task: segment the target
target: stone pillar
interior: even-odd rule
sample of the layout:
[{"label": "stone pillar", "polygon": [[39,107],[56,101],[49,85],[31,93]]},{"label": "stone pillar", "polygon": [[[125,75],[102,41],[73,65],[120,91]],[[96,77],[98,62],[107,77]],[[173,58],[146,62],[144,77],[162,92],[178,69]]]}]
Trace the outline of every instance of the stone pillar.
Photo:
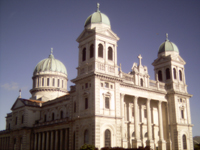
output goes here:
[{"label": "stone pillar", "polygon": [[45,150],[45,132],[41,133],[42,135],[42,150]]},{"label": "stone pillar", "polygon": [[58,147],[58,130],[56,130],[55,135],[55,149],[59,148]]},{"label": "stone pillar", "polygon": [[135,136],[135,140],[133,140],[132,147],[135,148],[139,148],[137,147],[141,146],[141,142],[139,132],[140,128],[138,122],[139,124],[139,120],[138,105],[138,97],[135,96],[133,99],[134,109],[134,128]]},{"label": "stone pillar", "polygon": [[147,113],[147,128],[148,138],[146,142],[146,146],[150,146],[153,150],[154,148],[154,141],[152,139],[152,132],[151,117],[151,110],[150,103],[150,99],[147,99],[146,103]]},{"label": "stone pillar", "polygon": [[41,143],[42,145],[41,140],[41,134],[43,133],[38,133],[38,137],[39,135],[38,140],[38,150],[41,150]]},{"label": "stone pillar", "polygon": [[37,143],[38,139],[38,136],[37,138],[38,134],[36,133],[35,132],[35,137],[34,146],[34,150],[37,150],[38,141]]},{"label": "stone pillar", "polygon": [[122,136],[121,136],[123,140],[124,134],[124,129],[123,131],[124,123],[124,94],[121,94],[121,98],[120,96],[121,100],[121,110],[122,124]]},{"label": "stone pillar", "polygon": [[158,104],[158,108],[159,122],[159,140],[158,144],[159,150],[166,150],[166,143],[163,138],[163,127],[162,112],[162,101],[159,101]]},{"label": "stone pillar", "polygon": [[60,144],[59,142],[60,146],[60,149],[62,150],[63,148],[63,134],[64,134],[63,130],[60,130]]},{"label": "stone pillar", "polygon": [[50,146],[50,150],[54,150],[54,140],[53,142],[54,138],[54,131],[51,131],[51,140],[50,144],[51,144]]},{"label": "stone pillar", "polygon": [[49,131],[47,131],[46,136],[46,149],[49,150],[50,149],[49,144]]}]

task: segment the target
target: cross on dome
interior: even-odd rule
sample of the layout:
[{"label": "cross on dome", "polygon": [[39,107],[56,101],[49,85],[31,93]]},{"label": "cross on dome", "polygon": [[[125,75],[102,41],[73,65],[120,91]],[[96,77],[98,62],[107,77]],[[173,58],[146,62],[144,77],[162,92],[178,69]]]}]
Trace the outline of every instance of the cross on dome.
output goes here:
[{"label": "cross on dome", "polygon": [[168,39],[168,33],[166,33],[166,41],[170,41]]},{"label": "cross on dome", "polygon": [[51,48],[51,54],[53,54],[53,48]]},{"label": "cross on dome", "polygon": [[139,66],[143,65],[141,63],[142,56],[141,55],[141,54],[138,56],[139,60]]},{"label": "cross on dome", "polygon": [[99,12],[99,9],[100,5],[101,4],[97,3],[97,12]]}]

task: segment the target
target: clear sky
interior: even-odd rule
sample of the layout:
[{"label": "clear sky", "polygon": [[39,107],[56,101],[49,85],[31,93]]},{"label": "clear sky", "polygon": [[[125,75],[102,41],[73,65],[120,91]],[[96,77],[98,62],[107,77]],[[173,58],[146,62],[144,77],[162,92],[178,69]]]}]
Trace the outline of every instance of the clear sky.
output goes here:
[{"label": "clear sky", "polygon": [[165,41],[165,33],[169,33],[169,40],[175,43],[179,47],[180,55],[186,62],[185,68],[186,82],[188,86],[188,92],[194,96],[190,100],[190,104],[193,128],[193,136],[200,135],[200,68],[199,70],[200,62],[200,0],[194,0],[190,1],[182,0],[178,1],[170,0],[166,1],[150,0],[98,0],[68,0],[36,0],[32,1],[28,0],[1,0],[0,3],[0,130],[5,129],[5,116],[9,111],[19,94],[19,89],[22,88],[22,98],[31,98],[29,91],[32,87],[32,79],[33,71],[38,62],[43,59],[48,57],[51,47],[55,48],[52,54],[66,66],[68,73],[68,87],[72,84],[70,80],[76,77],[77,72],[76,68],[78,64],[78,44],[75,40],[83,30],[85,21],[89,15],[96,11],[96,3],[100,2],[100,11],[107,15],[111,22],[111,29],[118,35],[120,39],[118,43],[118,65],[122,63],[122,71],[129,73],[134,62],[139,62],[137,57],[140,53],[143,57],[142,64],[148,67],[150,79],[154,79],[154,70],[151,64],[157,57],[158,49],[161,43]]}]

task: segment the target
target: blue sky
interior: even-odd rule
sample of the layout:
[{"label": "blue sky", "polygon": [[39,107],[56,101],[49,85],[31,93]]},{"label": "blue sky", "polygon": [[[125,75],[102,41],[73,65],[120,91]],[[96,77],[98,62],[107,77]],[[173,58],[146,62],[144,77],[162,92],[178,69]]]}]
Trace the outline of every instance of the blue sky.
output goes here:
[{"label": "blue sky", "polygon": [[154,79],[154,73],[152,63],[157,57],[158,49],[161,43],[165,41],[165,34],[169,33],[169,40],[175,43],[179,47],[180,55],[186,62],[185,68],[186,82],[188,86],[188,92],[194,96],[190,100],[191,113],[193,128],[193,136],[200,135],[200,92],[199,88],[200,84],[200,71],[199,67],[200,63],[200,48],[199,44],[200,36],[200,0],[187,1],[185,0],[178,1],[168,0],[169,1],[147,0],[140,1],[138,0],[83,0],[76,0],[72,1],[62,0],[58,1],[54,0],[36,0],[32,1],[26,0],[1,0],[0,3],[0,130],[5,129],[5,116],[9,111],[19,94],[19,89],[22,88],[22,98],[31,98],[29,91],[32,86],[32,77],[33,71],[37,63],[41,60],[48,57],[51,47],[55,48],[53,53],[56,58],[63,62],[67,69],[69,78],[68,87],[73,84],[69,81],[76,77],[76,68],[78,64],[78,45],[76,39],[84,29],[84,25],[86,18],[96,10],[96,3],[100,2],[100,11],[106,14],[110,20],[112,30],[118,35],[120,39],[118,43],[118,65],[122,63],[122,71],[129,73],[134,62],[139,62],[137,57],[140,53],[143,57],[142,64],[148,67],[150,79]]}]

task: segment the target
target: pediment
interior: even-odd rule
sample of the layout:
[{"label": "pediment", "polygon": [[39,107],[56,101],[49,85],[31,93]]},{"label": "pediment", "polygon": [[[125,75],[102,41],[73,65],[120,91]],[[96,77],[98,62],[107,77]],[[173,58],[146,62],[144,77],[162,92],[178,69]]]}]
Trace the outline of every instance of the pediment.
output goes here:
[{"label": "pediment", "polygon": [[76,41],[79,42],[88,37],[94,35],[95,31],[94,29],[87,29],[83,30],[83,31],[79,36]]},{"label": "pediment", "polygon": [[182,64],[186,64],[186,63],[180,55],[176,56],[173,56],[171,59],[174,61],[178,62]]},{"label": "pediment", "polygon": [[11,109],[12,110],[14,110],[21,107],[25,106],[25,103],[24,105],[23,100],[22,102],[20,98],[18,98],[13,105]]},{"label": "pediment", "polygon": [[80,35],[77,39],[76,41],[80,43],[80,41],[81,41],[87,38],[96,34],[97,35],[104,36],[108,38],[111,38],[115,40],[119,40],[119,38],[112,30],[108,29],[99,29],[93,28],[95,29],[85,29]]},{"label": "pediment", "polygon": [[103,35],[107,37],[111,38],[115,40],[119,40],[119,38],[112,30],[108,29],[100,29],[102,30],[97,30],[97,34]]},{"label": "pediment", "polygon": [[154,61],[152,64],[154,66],[158,64],[164,63],[170,61],[171,60],[170,56],[164,57],[162,56],[160,57],[155,60]]}]

